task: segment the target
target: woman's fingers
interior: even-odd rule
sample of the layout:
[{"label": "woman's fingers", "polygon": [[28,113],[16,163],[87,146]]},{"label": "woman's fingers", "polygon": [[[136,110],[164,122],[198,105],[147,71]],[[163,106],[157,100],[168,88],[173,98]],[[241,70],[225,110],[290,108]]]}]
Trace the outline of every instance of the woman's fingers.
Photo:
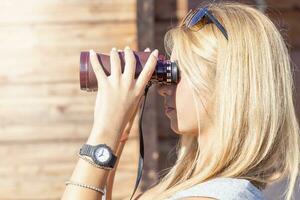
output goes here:
[{"label": "woman's fingers", "polygon": [[[151,78],[156,66],[158,54],[158,50],[156,49],[151,53],[136,82],[136,86],[138,91],[142,92]],[[127,46],[124,50],[125,67],[123,75],[130,85],[132,83],[129,81],[134,79],[136,68],[136,58],[132,50]],[[107,77],[100,62],[99,62],[98,58],[96,54],[93,50],[90,50],[90,60],[97,79],[98,85],[103,81],[107,79]],[[119,78],[122,73],[121,70],[121,61],[117,51],[114,47],[110,53],[111,75],[114,79],[115,82],[117,78]],[[148,47],[145,52],[150,50]]]},{"label": "woman's fingers", "polygon": [[101,81],[105,80],[107,77],[103,70],[102,66],[99,61],[96,53],[94,50],[90,50],[89,52],[90,60],[93,70],[96,76],[98,84]]},{"label": "woman's fingers", "polygon": [[126,46],[124,50],[125,54],[124,56],[125,58],[125,65],[124,74],[125,78],[128,78],[129,80],[130,81],[134,79],[134,77],[136,69],[136,59],[134,54],[132,50],[127,46]]},{"label": "woman's fingers", "polygon": [[143,92],[143,90],[146,86],[151,78],[152,75],[155,69],[157,61],[158,54],[158,50],[156,48],[150,55],[143,69],[139,75],[139,76],[136,82],[136,86],[138,91]]},{"label": "woman's fingers", "polygon": [[121,74],[121,63],[120,59],[119,54],[116,49],[117,48],[113,48],[110,53],[110,57],[111,71],[111,76],[115,79],[113,80],[119,79],[119,78]]}]

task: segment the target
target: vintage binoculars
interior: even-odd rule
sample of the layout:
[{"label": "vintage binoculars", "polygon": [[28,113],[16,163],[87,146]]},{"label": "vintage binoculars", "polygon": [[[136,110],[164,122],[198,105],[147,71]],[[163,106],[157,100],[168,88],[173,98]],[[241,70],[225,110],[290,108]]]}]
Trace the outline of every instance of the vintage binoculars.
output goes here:
[{"label": "vintage binoculars", "polygon": [[[156,67],[149,82],[154,83],[170,85],[171,84],[176,84],[179,80],[179,72],[178,65],[176,61],[172,61],[165,59],[165,55],[159,54]],[[97,91],[98,89],[97,79],[93,70],[89,57],[89,51],[82,51],[80,55],[80,89],[88,91]],[[137,78],[142,70],[147,60],[151,53],[152,52],[133,52],[135,56],[136,60],[136,65],[135,78]],[[109,55],[103,54],[98,52],[97,55],[98,59],[106,75],[109,76],[110,74],[110,59]],[[125,64],[124,55],[124,51],[118,52],[120,58],[121,64],[121,70],[123,73]]]}]

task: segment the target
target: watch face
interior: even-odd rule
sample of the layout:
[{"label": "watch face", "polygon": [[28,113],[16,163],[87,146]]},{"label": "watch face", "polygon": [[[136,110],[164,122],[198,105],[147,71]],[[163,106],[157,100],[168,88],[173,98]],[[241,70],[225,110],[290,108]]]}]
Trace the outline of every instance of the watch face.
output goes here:
[{"label": "watch face", "polygon": [[102,163],[108,162],[110,159],[111,155],[108,149],[104,147],[99,147],[97,150],[96,148],[95,155],[96,160]]}]

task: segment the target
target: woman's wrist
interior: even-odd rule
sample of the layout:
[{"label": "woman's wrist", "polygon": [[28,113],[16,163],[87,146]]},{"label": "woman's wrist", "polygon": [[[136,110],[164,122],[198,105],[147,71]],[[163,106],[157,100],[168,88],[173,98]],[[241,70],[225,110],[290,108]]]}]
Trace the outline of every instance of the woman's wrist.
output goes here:
[{"label": "woman's wrist", "polygon": [[105,129],[102,127],[93,126],[92,130],[88,139],[86,143],[91,145],[104,144],[108,145],[113,151],[114,152],[116,152],[117,148],[120,138],[121,135],[120,130],[111,128],[112,129]]}]

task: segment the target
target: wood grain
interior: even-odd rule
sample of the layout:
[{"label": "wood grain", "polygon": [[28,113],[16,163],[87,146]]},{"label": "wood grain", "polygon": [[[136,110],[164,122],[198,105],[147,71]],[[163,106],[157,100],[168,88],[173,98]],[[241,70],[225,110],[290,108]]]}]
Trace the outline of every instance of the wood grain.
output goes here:
[{"label": "wood grain", "polygon": [[[0,199],[59,199],[65,187],[64,182],[69,179],[78,159],[77,152],[85,140],[72,142],[54,142],[30,144],[25,144],[21,146],[17,144],[1,145],[0,150],[1,161],[0,168],[0,186]],[[118,199],[123,197],[129,194],[128,188],[133,189],[137,167],[138,151],[137,139],[129,139],[127,144],[125,145],[116,176],[116,183],[115,188],[113,195]],[[122,185],[126,180],[127,192]]]},{"label": "wood grain", "polygon": [[15,83],[33,83],[48,82],[71,81],[79,81],[79,61],[80,51],[92,49],[98,52],[107,53],[113,47],[122,49],[127,45],[134,49],[136,48],[136,28],[133,22],[119,24],[117,30],[114,24],[81,24],[59,25],[48,26],[44,25],[40,25],[32,27],[26,26],[0,26],[0,42],[1,40],[0,54],[5,58],[0,60],[0,83],[6,82],[4,84]]},{"label": "wood grain", "polygon": [[[65,187],[64,183],[70,176],[78,158],[77,153],[82,144],[86,141],[92,126],[96,93],[90,93],[80,90],[79,79],[79,61],[80,51],[92,49],[98,52],[107,53],[113,46],[121,50],[127,45],[134,49],[137,49],[136,12],[136,0],[30,0],[26,1],[12,0],[1,0],[0,5],[1,9],[0,16],[0,111],[0,199],[21,200],[60,199]],[[124,149],[115,179],[113,199],[123,199],[131,193],[135,182],[138,156],[138,146],[137,127],[135,126]],[[123,187],[125,181],[127,188]]]},{"label": "wood grain", "polygon": [[80,22],[85,23],[98,22],[96,23],[123,21],[134,21],[136,18],[135,11],[136,13],[135,0],[125,0],[127,1],[119,0],[67,0],[63,1],[59,0],[29,0],[25,1],[13,0],[1,0],[0,3],[1,10],[0,15],[0,24],[6,24],[10,25],[17,24],[27,24],[46,23],[51,24]]}]

